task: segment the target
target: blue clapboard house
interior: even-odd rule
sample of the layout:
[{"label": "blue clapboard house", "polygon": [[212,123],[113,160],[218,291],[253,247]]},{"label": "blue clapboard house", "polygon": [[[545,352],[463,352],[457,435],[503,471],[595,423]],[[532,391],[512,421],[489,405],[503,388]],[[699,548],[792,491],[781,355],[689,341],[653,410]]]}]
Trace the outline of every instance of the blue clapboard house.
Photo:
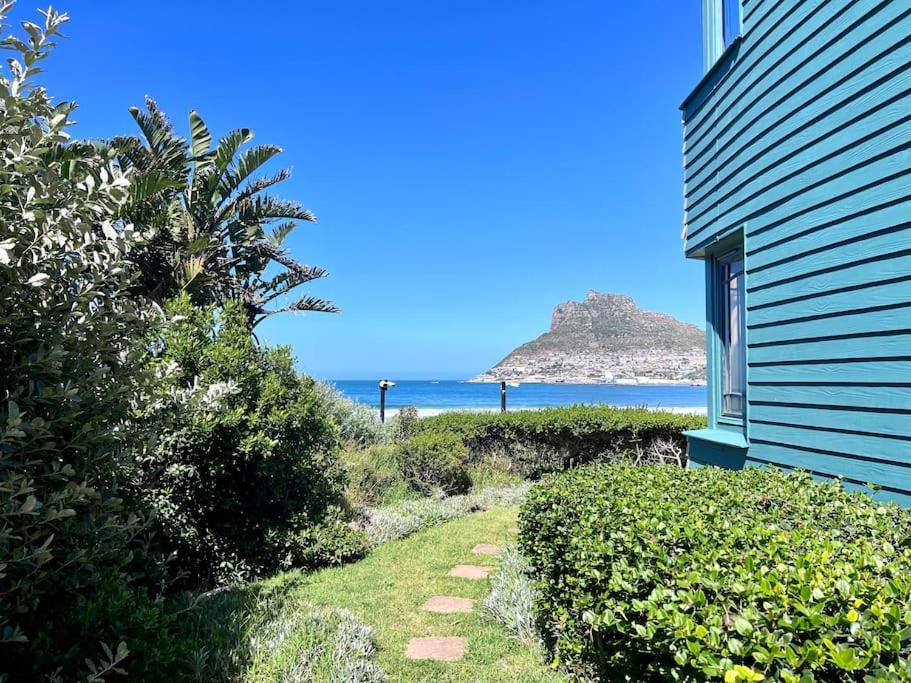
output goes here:
[{"label": "blue clapboard house", "polygon": [[709,372],[709,428],[687,434],[692,465],[800,467],[824,478],[843,477],[848,486],[878,485],[877,496],[911,503],[911,0],[703,0],[705,75],[683,104],[685,172],[685,254],[705,262]]}]

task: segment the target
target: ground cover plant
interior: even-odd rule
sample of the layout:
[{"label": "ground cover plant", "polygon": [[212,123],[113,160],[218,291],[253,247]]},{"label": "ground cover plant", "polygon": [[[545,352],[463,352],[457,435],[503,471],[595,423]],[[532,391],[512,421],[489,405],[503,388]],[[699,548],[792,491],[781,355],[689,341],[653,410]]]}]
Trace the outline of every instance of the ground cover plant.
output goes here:
[{"label": "ground cover plant", "polygon": [[653,460],[671,451],[685,463],[685,430],[705,427],[704,417],[647,410],[643,408],[614,408],[606,406],[572,406],[566,407],[502,413],[450,412],[422,419],[413,425],[412,434],[447,433],[458,435],[468,449],[471,463],[495,461],[519,477],[532,478],[594,461],[611,460],[621,455]]},{"label": "ground cover plant", "polygon": [[205,682],[287,683],[293,681],[320,683],[374,683],[386,680],[385,674],[375,661],[376,639],[374,631],[347,611],[316,606],[303,599],[300,591],[302,574],[289,573],[268,580],[214,591],[194,599],[181,618],[180,633],[183,641],[190,644],[191,655],[181,680]]},{"label": "ground cover plant", "polygon": [[457,495],[441,498],[408,498],[386,506],[366,509],[360,512],[357,527],[365,533],[369,546],[375,547],[389,541],[403,538],[418,531],[478,512],[513,506],[522,501],[528,489],[527,483],[499,487],[482,487],[463,495]]},{"label": "ground cover plant", "polygon": [[849,493],[837,482],[817,483],[807,475],[757,469],[734,471],[711,468],[634,467],[614,464],[593,466],[566,472],[533,488],[521,513],[521,547],[534,569],[539,597],[537,606],[557,662],[579,676],[605,680],[758,681],[911,681],[911,511],[877,502],[863,493]]},{"label": "ground cover plant", "polygon": [[502,550],[500,567],[491,582],[491,588],[482,605],[483,612],[491,619],[505,628],[509,635],[521,642],[537,647],[542,645],[541,637],[538,631],[534,605],[536,595],[529,562],[513,543]]}]

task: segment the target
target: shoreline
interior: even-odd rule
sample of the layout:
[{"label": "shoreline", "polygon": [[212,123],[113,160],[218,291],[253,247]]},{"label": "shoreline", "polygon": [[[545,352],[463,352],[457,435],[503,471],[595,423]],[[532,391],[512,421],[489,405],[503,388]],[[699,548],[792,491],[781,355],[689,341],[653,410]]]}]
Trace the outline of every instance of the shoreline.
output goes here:
[{"label": "shoreline", "polygon": [[[669,387],[684,386],[705,387],[708,383],[704,380],[662,380],[655,378],[643,378],[643,382],[636,379],[626,379],[607,381],[574,377],[570,378],[550,379],[538,377],[524,379],[520,378],[507,381],[514,381],[520,384],[554,385],[591,386],[649,387]],[[467,384],[498,384],[503,380],[482,376],[477,376],[470,379],[457,381]]]},{"label": "shoreline", "polygon": [[[501,412],[499,408],[461,407],[454,406],[452,407],[417,407],[418,417],[421,418],[434,416],[449,412],[462,412],[495,413]],[[656,412],[665,412],[674,414],[693,415],[707,415],[707,408],[703,406],[680,406],[676,407],[654,406],[644,406],[649,410]],[[516,412],[542,410],[549,408],[566,407],[564,406],[524,406],[510,409],[507,412]],[[386,408],[386,420],[392,419],[397,415],[401,407]],[[617,408],[634,408],[640,406],[626,406],[603,404],[608,407]],[[377,416],[379,416],[379,408],[371,406]]]}]

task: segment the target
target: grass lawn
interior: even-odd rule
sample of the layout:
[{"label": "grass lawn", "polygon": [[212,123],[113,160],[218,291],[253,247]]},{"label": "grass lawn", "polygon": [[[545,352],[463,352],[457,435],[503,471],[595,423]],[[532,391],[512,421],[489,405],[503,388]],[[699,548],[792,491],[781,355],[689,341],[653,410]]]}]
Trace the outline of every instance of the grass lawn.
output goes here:
[{"label": "grass lawn", "polygon": [[[378,662],[393,681],[557,681],[566,679],[548,670],[536,649],[515,642],[497,625],[485,619],[479,612],[481,602],[488,590],[489,582],[447,577],[447,573],[455,564],[498,564],[495,557],[472,554],[471,550],[477,543],[492,543],[501,546],[513,539],[508,529],[516,524],[517,508],[509,508],[475,514],[416,534],[406,539],[385,544],[358,563],[319,572],[299,579],[295,588],[295,596],[314,604],[347,609],[376,629],[379,648]],[[422,636],[461,636],[466,638],[466,653],[462,661],[445,663],[406,660],[404,653],[408,639]],[[468,614],[438,614],[421,611],[421,605],[433,594],[476,599],[475,612]]]}]

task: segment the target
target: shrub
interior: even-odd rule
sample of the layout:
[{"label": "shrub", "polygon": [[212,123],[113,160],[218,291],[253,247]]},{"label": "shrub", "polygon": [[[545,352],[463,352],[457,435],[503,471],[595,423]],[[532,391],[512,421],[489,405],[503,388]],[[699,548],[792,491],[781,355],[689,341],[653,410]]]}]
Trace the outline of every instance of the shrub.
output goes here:
[{"label": "shrub", "polygon": [[499,569],[492,578],[490,591],[482,603],[482,610],[491,619],[502,626],[516,641],[535,646],[541,646],[541,640],[537,628],[534,607],[535,591],[530,574],[529,563],[514,544],[503,548]]},{"label": "shrub", "polygon": [[[352,538],[337,520],[344,476],[337,459],[338,431],[316,395],[313,381],[296,373],[288,349],[258,347],[249,335],[243,308],[230,302],[222,311],[196,309],[183,297],[167,306],[171,323],[151,345],[157,350],[150,366],[159,379],[151,405],[141,416],[150,430],[157,429],[156,437],[137,454],[132,481],[133,497],[156,513],[157,529],[167,551],[174,553],[174,564],[191,582],[222,583],[254,577],[293,566],[307,566],[320,558],[353,555]],[[331,549],[333,530],[341,532],[339,551]]]},{"label": "shrub", "polygon": [[390,435],[394,440],[401,441],[405,440],[414,435],[416,431],[417,425],[420,419],[418,411],[415,406],[405,406],[400,408],[393,419],[389,424]]},{"label": "shrub", "polygon": [[344,396],[331,384],[323,382],[316,382],[314,388],[323,410],[333,418],[337,424],[342,442],[350,448],[364,448],[390,441],[390,429],[379,421],[378,415],[374,409],[364,404],[356,402]]},{"label": "shrub", "polygon": [[366,533],[369,545],[373,547],[392,540],[403,538],[417,531],[477,512],[517,505],[523,500],[528,489],[527,483],[513,486],[483,488],[464,495],[451,496],[443,499],[423,498],[398,502],[397,504],[363,511],[359,527]]},{"label": "shrub", "polygon": [[513,472],[523,477],[537,478],[541,475],[594,461],[611,460],[620,454],[629,452],[640,453],[647,457],[654,448],[673,446],[685,453],[684,430],[705,427],[705,419],[697,416],[681,415],[638,408],[615,408],[604,406],[574,406],[567,407],[500,413],[450,412],[420,420],[414,428],[416,433],[449,433],[458,435],[469,450],[472,462],[479,462],[489,458],[505,458]]},{"label": "shrub", "polygon": [[[67,16],[48,9],[42,26],[24,22],[28,35],[2,41],[13,52],[0,81],[0,257],[0,680],[43,680],[56,675],[73,681],[93,668],[131,667],[124,648],[139,651],[141,630],[130,627],[131,609],[114,605],[142,599],[142,590],[133,588],[128,566],[140,544],[134,542],[143,531],[140,520],[123,509],[117,479],[132,403],[142,384],[143,337],[147,334],[145,303],[132,295],[131,255],[144,239],[130,226],[116,221],[131,188],[107,151],[71,139],[73,103],[54,104],[47,92],[32,83]],[[103,612],[110,615],[102,630],[96,621],[74,623],[73,614]],[[0,3],[5,13],[11,3]]]},{"label": "shrub", "polygon": [[520,515],[520,545],[533,566],[540,595],[537,605],[558,660],[578,675],[612,680],[751,681],[911,681],[911,511],[878,503],[861,493],[848,493],[836,482],[818,484],[805,474],[756,469],[740,471],[603,465],[566,472],[532,489]]},{"label": "shrub", "polygon": [[424,433],[402,442],[397,448],[395,457],[399,468],[405,477],[415,489],[425,496],[438,491],[448,495],[463,493],[470,489],[471,483],[467,467],[467,450],[458,436],[453,434],[440,434]]},{"label": "shrub", "polygon": [[363,450],[350,450],[342,454],[346,472],[347,484],[345,496],[350,506],[354,508],[374,507],[382,505],[387,505],[406,498],[414,497],[415,493],[399,468],[396,456],[397,447],[379,445]]}]

